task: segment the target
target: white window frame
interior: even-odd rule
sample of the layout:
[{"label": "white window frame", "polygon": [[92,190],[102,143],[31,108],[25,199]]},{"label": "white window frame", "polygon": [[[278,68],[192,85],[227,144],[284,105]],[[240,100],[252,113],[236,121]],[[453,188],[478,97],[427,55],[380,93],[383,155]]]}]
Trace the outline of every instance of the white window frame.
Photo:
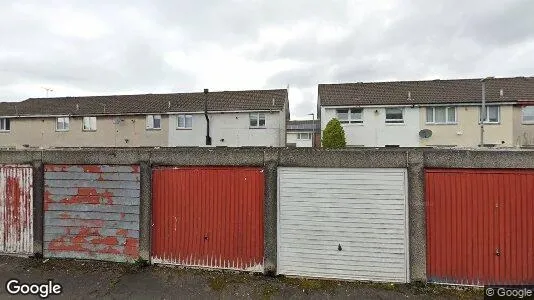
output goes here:
[{"label": "white window frame", "polygon": [[[56,120],[56,131],[61,132],[65,132],[70,130],[70,118],[67,116],[63,116],[65,117],[57,117]],[[60,124],[60,120],[62,120],[61,124],[65,124],[67,125],[63,127],[65,128],[59,128],[58,125]]]},{"label": "white window frame", "polygon": [[[301,132],[297,133],[297,140],[299,140],[308,141],[312,139],[312,133],[306,132]],[[301,135],[307,135],[308,138],[301,138]]]},{"label": "white window frame", "polygon": [[[258,128],[263,129],[261,128],[266,128],[266,114],[263,112],[252,112],[254,113],[249,113],[249,128]],[[255,122],[256,124],[254,125],[250,122],[254,119],[252,118],[255,117]],[[260,125],[260,121],[263,117],[264,123],[263,125]]]},{"label": "white window frame", "polygon": [[[193,116],[189,114],[178,114],[176,118],[176,128],[182,130],[191,130],[193,125]],[[180,119],[183,119],[183,126],[180,126]],[[187,119],[190,119],[190,126],[187,126]]]},{"label": "white window frame", "polygon": [[[401,125],[404,124],[404,118],[405,112],[404,108],[400,107],[388,107],[386,108],[385,109],[385,123],[388,124],[397,124]],[[388,109],[400,109],[402,115],[402,119],[388,119],[387,114]]]},{"label": "white window frame", "polygon": [[[11,128],[11,120],[9,118],[1,117],[0,118],[0,132],[10,132]],[[9,124],[9,128],[6,127],[8,127],[7,125]]]},{"label": "white window frame", "polygon": [[[354,107],[352,108],[339,108],[335,110],[336,114],[336,117],[340,123],[345,124],[363,124],[363,119],[364,109],[362,108]],[[352,110],[361,110],[361,114],[360,112],[361,117],[358,119],[352,119]],[[341,111],[342,110],[347,110],[347,119],[343,119],[339,118],[339,111]]]},{"label": "white window frame", "polygon": [[[82,131],[87,132],[93,132],[97,130],[97,118],[93,116],[87,116],[82,118]],[[89,128],[86,128],[86,122],[87,118],[89,121]]]},{"label": "white window frame", "polygon": [[[431,107],[426,107],[425,114],[425,118],[426,124],[441,125],[453,125],[458,124],[458,114],[457,116],[458,110],[456,106],[433,106]],[[445,110],[445,122],[435,122],[436,118],[435,116],[436,114],[436,108],[444,108]],[[454,121],[449,121],[449,111],[450,107],[454,109]],[[428,121],[428,114],[427,110],[432,108],[432,121]]]},{"label": "white window frame", "polygon": [[[484,120],[484,124],[500,124],[501,120],[500,107],[500,105],[487,105],[485,106],[486,112],[486,120]],[[498,118],[497,121],[488,121],[489,117],[489,113],[488,112],[490,108],[494,108],[495,106],[497,109],[497,114]],[[482,119],[482,109],[480,106],[479,113],[479,120],[483,120]],[[480,125],[480,121],[479,122]]]},{"label": "white window frame", "polygon": [[[146,115],[146,129],[149,130],[161,130],[161,115],[157,114],[152,114],[150,115]],[[154,125],[154,121],[155,119],[159,119],[159,127],[155,127]]]},{"label": "white window frame", "polygon": [[[534,105],[526,105],[528,106],[523,106],[521,110],[521,114],[522,124],[534,124]],[[524,116],[525,118],[525,109],[526,109],[529,108],[533,110],[533,114],[532,117],[533,117],[531,121],[525,121]]]}]

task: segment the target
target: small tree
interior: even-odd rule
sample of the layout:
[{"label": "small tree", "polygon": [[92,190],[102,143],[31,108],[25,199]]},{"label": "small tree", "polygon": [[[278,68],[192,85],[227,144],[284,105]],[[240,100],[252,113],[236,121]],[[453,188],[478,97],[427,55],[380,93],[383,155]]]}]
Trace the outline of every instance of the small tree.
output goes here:
[{"label": "small tree", "polygon": [[340,122],[335,118],[331,119],[323,132],[322,143],[323,147],[328,148],[344,148],[346,145],[345,133],[343,128]]}]

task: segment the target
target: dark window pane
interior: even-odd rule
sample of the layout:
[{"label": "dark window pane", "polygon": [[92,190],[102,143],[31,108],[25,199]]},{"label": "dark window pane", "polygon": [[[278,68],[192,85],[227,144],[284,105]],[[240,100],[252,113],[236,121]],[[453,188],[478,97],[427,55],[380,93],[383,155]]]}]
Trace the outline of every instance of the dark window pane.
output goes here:
[{"label": "dark window pane", "polygon": [[258,115],[254,113],[250,113],[252,114],[249,114],[250,124],[251,127],[255,127],[258,126]]},{"label": "dark window pane", "polygon": [[185,118],[185,127],[188,128],[192,128],[192,116],[190,115],[186,115]]},{"label": "dark window pane", "polygon": [[447,110],[447,122],[450,123],[455,123],[456,121],[456,111],[455,107],[448,107]]},{"label": "dark window pane", "polygon": [[359,108],[357,109],[351,109],[350,112],[350,117],[351,121],[362,121],[363,109]]},{"label": "dark window pane", "polygon": [[336,110],[337,119],[340,121],[348,121],[348,114],[349,110],[347,109],[340,109]]},{"label": "dark window pane", "polygon": [[488,113],[487,120],[490,122],[499,122],[499,107],[495,106],[492,106],[488,107]]},{"label": "dark window pane", "polygon": [[433,113],[434,109],[429,107],[427,107],[426,110],[426,122],[428,123],[432,123],[434,122],[434,118]]},{"label": "dark window pane", "polygon": [[529,123],[534,122],[534,106],[525,106],[522,110],[522,118],[523,122]]},{"label": "dark window pane", "polygon": [[161,128],[161,120],[159,116],[154,116],[154,128],[157,129]]},{"label": "dark window pane", "polygon": [[435,123],[446,123],[446,108],[444,107],[436,107],[434,108],[435,112]]},{"label": "dark window pane", "polygon": [[403,121],[403,110],[400,108],[386,108],[386,122],[391,123],[402,123]]}]

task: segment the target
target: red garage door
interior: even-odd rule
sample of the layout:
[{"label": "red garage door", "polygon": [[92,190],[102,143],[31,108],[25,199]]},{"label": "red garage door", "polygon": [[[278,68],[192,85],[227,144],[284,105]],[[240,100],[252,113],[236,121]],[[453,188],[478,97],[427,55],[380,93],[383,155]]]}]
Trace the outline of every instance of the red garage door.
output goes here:
[{"label": "red garage door", "polygon": [[160,168],[153,171],[152,259],[153,263],[161,263],[218,268],[258,271],[263,271],[263,233],[264,178],[262,169],[242,168]]},{"label": "red garage door", "polygon": [[534,170],[483,170],[465,169],[463,170],[426,170],[427,235],[427,276],[429,281],[464,284],[482,285],[487,284],[534,284]]}]

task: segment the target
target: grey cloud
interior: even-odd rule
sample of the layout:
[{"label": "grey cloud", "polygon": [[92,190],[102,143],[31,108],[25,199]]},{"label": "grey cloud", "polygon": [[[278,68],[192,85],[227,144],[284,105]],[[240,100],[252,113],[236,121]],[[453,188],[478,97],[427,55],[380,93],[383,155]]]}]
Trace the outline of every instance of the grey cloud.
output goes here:
[{"label": "grey cloud", "polygon": [[2,9],[0,15],[0,40],[4,41],[0,53],[0,84],[4,85],[0,98],[11,98],[12,92],[6,91],[5,85],[25,84],[39,86],[44,84],[65,86],[76,89],[106,93],[117,93],[133,91],[143,91],[150,92],[176,90],[180,86],[188,88],[194,85],[194,76],[182,70],[173,68],[164,60],[164,53],[167,48],[164,42],[154,37],[157,33],[152,36],[130,30],[126,27],[113,27],[110,32],[101,37],[89,39],[56,35],[48,29],[46,16],[40,19],[15,12],[14,9]]},{"label": "grey cloud", "polygon": [[288,41],[280,46],[269,45],[259,51],[247,53],[254,59],[267,61],[281,59],[288,59],[301,62],[305,66],[283,71],[270,77],[267,82],[272,83],[292,80],[300,87],[312,87],[319,83],[388,80],[411,80],[441,78],[474,77],[489,75],[502,76],[534,75],[534,60],[521,50],[534,43],[534,24],[530,15],[534,8],[534,2],[527,0],[491,0],[463,1],[459,0],[437,1],[412,0],[395,2],[399,5],[362,17],[354,22],[349,34],[340,40],[327,42],[317,39],[313,32]]},{"label": "grey cloud", "polygon": [[[306,100],[292,105],[292,116],[302,117],[315,107],[316,85],[322,82],[338,82],[466,77],[490,75],[501,76],[534,75],[534,59],[531,54],[534,46],[534,24],[530,15],[534,8],[534,2],[530,0],[444,0],[438,1],[416,0],[402,0],[385,2],[358,0],[313,1],[309,0],[208,0],[204,1],[184,0],[179,1],[161,0],[73,1],[51,0],[46,2],[31,0],[25,2],[0,0],[0,100],[28,97],[20,85],[56,84],[98,93],[114,93],[134,91],[152,92],[171,89],[189,90],[196,85],[195,75],[169,65],[165,60],[164,52],[178,50],[192,53],[206,45],[232,50],[239,46],[258,44],[259,32],[272,26],[280,26],[290,30],[297,24],[307,23],[320,29],[324,24],[342,27],[348,31],[348,35],[338,40],[321,40],[313,30],[299,35],[281,45],[264,45],[263,49],[243,54],[251,63],[284,60],[299,62],[300,67],[281,71],[265,79],[264,88],[290,86],[301,91]],[[50,30],[50,22],[56,19],[55,15],[61,8],[92,15],[109,27],[105,35],[94,38],[82,38],[60,35]],[[17,12],[16,8],[22,5],[28,14]],[[242,69],[228,70],[228,78]],[[168,38],[168,33],[179,38]]]}]

